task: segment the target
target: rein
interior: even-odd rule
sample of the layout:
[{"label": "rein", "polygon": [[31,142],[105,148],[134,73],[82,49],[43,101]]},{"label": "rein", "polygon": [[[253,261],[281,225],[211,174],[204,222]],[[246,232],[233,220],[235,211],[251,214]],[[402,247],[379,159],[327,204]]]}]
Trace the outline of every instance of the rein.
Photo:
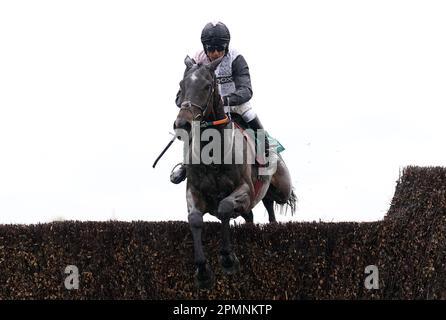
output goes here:
[{"label": "rein", "polygon": [[201,121],[200,127],[203,128],[214,126],[216,126],[229,123],[230,121],[229,117],[226,114],[224,119],[217,120],[215,121],[205,122],[207,121]]}]

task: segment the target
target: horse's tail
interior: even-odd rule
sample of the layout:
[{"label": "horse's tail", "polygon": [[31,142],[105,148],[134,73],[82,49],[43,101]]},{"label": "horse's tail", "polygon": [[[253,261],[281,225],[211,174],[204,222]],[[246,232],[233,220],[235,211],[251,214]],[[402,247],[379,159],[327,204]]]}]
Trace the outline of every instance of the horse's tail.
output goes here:
[{"label": "horse's tail", "polygon": [[278,206],[280,214],[283,214],[284,208],[285,210],[285,214],[290,208],[292,216],[295,212],[297,207],[297,202],[298,200],[296,195],[294,191],[292,188],[291,193],[287,201],[283,203],[280,203],[276,202],[276,209]]},{"label": "horse's tail", "polygon": [[290,208],[291,209],[291,213],[294,214],[296,210],[297,204],[297,197],[293,189],[292,188],[291,194],[286,204],[286,206]]}]

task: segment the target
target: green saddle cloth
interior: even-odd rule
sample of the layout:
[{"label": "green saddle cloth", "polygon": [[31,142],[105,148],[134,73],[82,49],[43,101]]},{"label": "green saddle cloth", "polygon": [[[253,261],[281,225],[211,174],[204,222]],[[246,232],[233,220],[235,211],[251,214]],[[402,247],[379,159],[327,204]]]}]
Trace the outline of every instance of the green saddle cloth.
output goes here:
[{"label": "green saddle cloth", "polygon": [[[276,139],[271,136],[267,131],[265,131],[269,142],[270,148],[275,148],[275,150],[277,154],[280,153],[285,150],[285,149],[281,143]],[[246,129],[250,127],[243,121],[239,121],[241,120],[235,122],[237,123],[237,124],[244,129]],[[259,140],[256,136],[255,141],[256,145],[260,144],[259,143]]]},{"label": "green saddle cloth", "polygon": [[285,149],[281,143],[276,139],[271,136],[267,131],[266,134],[269,142],[270,148],[275,148],[276,152],[279,153],[285,150]]}]

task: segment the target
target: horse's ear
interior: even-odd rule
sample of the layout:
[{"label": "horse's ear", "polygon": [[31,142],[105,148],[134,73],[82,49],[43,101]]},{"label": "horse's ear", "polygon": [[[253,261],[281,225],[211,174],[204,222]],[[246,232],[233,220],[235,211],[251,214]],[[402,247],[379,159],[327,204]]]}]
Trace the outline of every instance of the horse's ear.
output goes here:
[{"label": "horse's ear", "polygon": [[192,67],[195,63],[195,61],[188,56],[187,55],[184,61],[184,62],[188,69]]},{"label": "horse's ear", "polygon": [[217,59],[210,63],[208,66],[211,71],[215,71],[216,69],[223,59],[223,57],[221,57]]}]

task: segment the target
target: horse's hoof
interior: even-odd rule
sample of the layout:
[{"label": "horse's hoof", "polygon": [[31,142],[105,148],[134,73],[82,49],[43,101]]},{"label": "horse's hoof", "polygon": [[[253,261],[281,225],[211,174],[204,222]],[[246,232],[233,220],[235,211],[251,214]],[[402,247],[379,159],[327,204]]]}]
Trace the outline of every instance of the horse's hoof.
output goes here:
[{"label": "horse's hoof", "polygon": [[213,273],[211,269],[207,263],[204,269],[198,268],[196,270],[194,277],[194,281],[197,288],[202,289],[210,289],[213,287],[215,278]]},{"label": "horse's hoof", "polygon": [[240,262],[234,253],[232,253],[228,255],[220,255],[219,258],[222,269],[225,274],[230,275],[234,274],[240,271]]}]

